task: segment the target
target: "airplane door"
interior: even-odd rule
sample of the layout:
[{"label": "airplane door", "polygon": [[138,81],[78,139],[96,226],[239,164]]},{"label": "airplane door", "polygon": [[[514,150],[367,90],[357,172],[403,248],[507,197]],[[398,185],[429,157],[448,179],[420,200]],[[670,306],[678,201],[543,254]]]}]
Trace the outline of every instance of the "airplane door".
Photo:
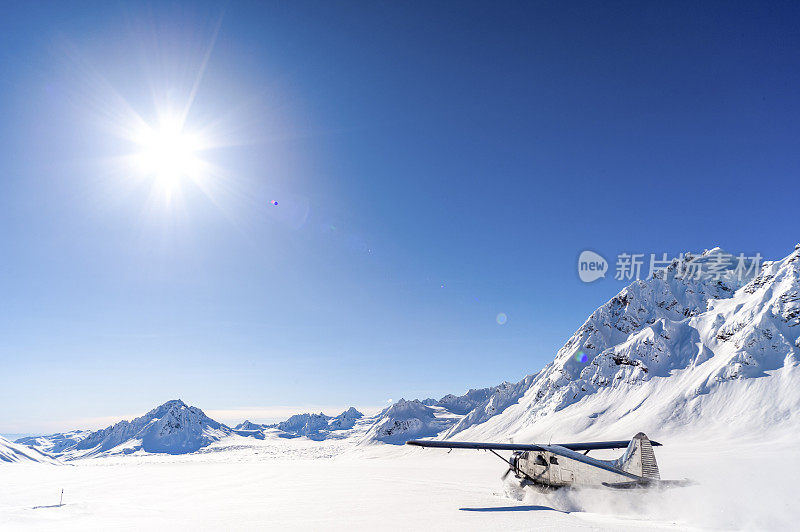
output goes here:
[{"label": "airplane door", "polygon": [[558,462],[558,457],[554,456],[550,456],[549,462],[550,483],[554,485],[558,485],[562,484],[560,464]]}]

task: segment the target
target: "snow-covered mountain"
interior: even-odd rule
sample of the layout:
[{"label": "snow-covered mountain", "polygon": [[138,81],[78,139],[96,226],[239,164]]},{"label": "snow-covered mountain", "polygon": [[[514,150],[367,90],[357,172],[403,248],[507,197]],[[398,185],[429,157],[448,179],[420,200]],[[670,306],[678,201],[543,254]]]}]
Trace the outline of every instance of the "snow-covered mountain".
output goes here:
[{"label": "snow-covered mountain", "polygon": [[84,451],[86,455],[104,453],[119,453],[126,454],[140,450],[153,453],[181,454],[195,451],[232,433],[230,428],[208,417],[198,408],[186,405],[182,400],[170,400],[144,415],[131,421],[121,421],[105,429],[93,433],[81,441],[73,448],[77,451]]},{"label": "snow-covered mountain", "polygon": [[0,436],[0,462],[11,463],[35,463],[56,464],[60,463],[55,458],[34,448],[18,443],[13,443]]},{"label": "snow-covered mountain", "polygon": [[62,452],[67,449],[74,447],[78,443],[93,433],[89,430],[74,430],[63,433],[58,433],[41,436],[33,436],[17,439],[15,443],[32,447],[42,452],[52,454],[57,454]]},{"label": "snow-covered mountain", "polygon": [[62,434],[30,439],[37,448],[52,448],[55,455],[70,459],[103,455],[128,454],[140,451],[155,453],[182,454],[195,451],[232,433],[232,429],[208,417],[198,408],[186,405],[182,400],[171,400],[150,411],[146,414],[131,421],[124,420],[104,429],[85,434],[78,431],[71,433],[74,437],[70,438]]},{"label": "snow-covered mountain", "polygon": [[330,419],[328,424],[329,430],[345,430],[353,428],[358,420],[364,417],[364,414],[360,412],[353,407],[351,407],[335,417]]},{"label": "snow-covered mountain", "polygon": [[440,433],[453,424],[454,420],[451,414],[440,407],[424,405],[420,400],[409,401],[401,399],[381,412],[366,434],[364,440],[365,442],[378,441],[386,443],[401,444],[410,439],[434,436]]},{"label": "snow-covered mountain", "polygon": [[250,420],[245,420],[245,421],[235,426],[235,430],[254,431],[258,431],[262,430],[267,427],[267,425],[259,424],[248,421]]},{"label": "snow-covered mountain", "polygon": [[[797,368],[800,351],[800,245],[790,256],[742,276],[736,260],[719,269],[722,252],[718,247],[697,255],[688,253],[648,279],[634,282],[594,312],[557,353],[555,359],[542,370],[519,381],[443,397],[439,400],[403,401],[380,413],[365,440],[398,443],[417,437],[505,439],[516,435],[544,437],[555,431],[575,433],[595,430],[607,434],[614,424],[627,427],[618,432],[625,434],[670,423],[690,427],[702,422],[713,424],[725,419],[750,420],[756,427],[774,420],[795,419],[800,411],[800,372]],[[701,277],[695,272],[717,266],[718,275]]]},{"label": "snow-covered mountain", "polygon": [[293,415],[288,419],[275,425],[265,426],[269,428],[277,428],[284,437],[305,437],[320,440],[339,436],[333,432],[348,430],[353,428],[358,420],[365,416],[353,407],[351,407],[335,417],[328,416],[321,412],[319,414],[307,413]]},{"label": "snow-covered mountain", "polygon": [[473,410],[479,405],[487,401],[495,388],[484,388],[482,389],[471,389],[464,395],[458,396],[451,394],[446,395],[436,402],[429,400],[421,401],[428,406],[440,406],[455,414],[466,414]]},{"label": "snow-covered mountain", "polygon": [[386,443],[402,444],[409,439],[432,436],[449,431],[466,420],[472,424],[476,424],[502,411],[511,404],[516,403],[530,381],[529,377],[516,384],[505,382],[497,386],[479,389],[472,389],[460,396],[449,394],[439,400],[431,399],[408,401],[402,399],[384,410],[377,415],[372,427],[365,437],[365,441],[380,441]]},{"label": "snow-covered mountain", "polygon": [[[800,405],[800,245],[792,254],[780,261],[766,262],[755,277],[746,282],[739,282],[731,269],[715,280],[694,280],[681,275],[686,265],[678,261],[649,279],[631,284],[599,309],[578,329],[543,370],[519,382],[517,397],[508,397],[512,404],[498,415],[482,419],[472,411],[442,437],[508,437],[518,435],[540,438],[554,433],[610,433],[616,425],[623,434],[632,430],[695,429],[702,427],[738,427],[743,432],[799,424]],[[715,248],[698,257],[689,257],[685,260],[706,261],[721,251]]]},{"label": "snow-covered mountain", "polygon": [[319,432],[327,430],[328,426],[328,421],[332,418],[322,413],[317,414],[311,413],[292,415],[290,418],[285,421],[278,423],[277,428],[286,433],[297,436],[303,436],[310,437],[318,435]]}]

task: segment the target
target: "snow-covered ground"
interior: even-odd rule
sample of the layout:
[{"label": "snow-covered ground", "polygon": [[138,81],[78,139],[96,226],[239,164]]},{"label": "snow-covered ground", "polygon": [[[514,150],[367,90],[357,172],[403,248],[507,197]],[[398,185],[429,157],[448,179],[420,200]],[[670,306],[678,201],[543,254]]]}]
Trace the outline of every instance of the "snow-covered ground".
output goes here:
[{"label": "snow-covered ground", "polygon": [[[591,490],[558,492],[548,495],[516,489],[513,483],[499,480],[504,465],[489,453],[478,451],[441,451],[382,445],[353,447],[340,440],[318,442],[302,439],[269,438],[261,440],[233,436],[228,443],[218,442],[199,453],[180,455],[136,455],[80,460],[61,466],[11,464],[3,467],[0,488],[0,528],[17,530],[154,529],[232,530],[263,529],[390,529],[394,530],[555,529],[715,529],[792,530],[800,518],[791,471],[799,471],[800,453],[796,444],[788,440],[765,445],[757,440],[729,441],[722,437],[701,441],[662,439],[666,445],[657,451],[662,473],[670,478],[691,477],[698,485],[659,492]],[[64,506],[57,506],[62,487],[64,491]]]}]

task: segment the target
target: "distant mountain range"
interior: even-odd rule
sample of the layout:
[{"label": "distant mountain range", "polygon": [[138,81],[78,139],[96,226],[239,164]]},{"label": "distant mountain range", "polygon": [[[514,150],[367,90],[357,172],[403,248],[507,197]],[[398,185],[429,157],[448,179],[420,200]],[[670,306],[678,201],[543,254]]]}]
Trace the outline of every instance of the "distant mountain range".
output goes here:
[{"label": "distant mountain range", "polygon": [[236,431],[258,432],[268,429],[277,429],[285,437],[307,437],[311,439],[319,440],[328,438],[336,431],[352,429],[357,421],[363,418],[364,414],[352,407],[335,417],[322,414],[307,413],[294,415],[285,421],[275,424],[257,424],[247,420],[235,427]]},{"label": "distant mountain range", "polygon": [[353,407],[334,417],[321,414],[299,414],[272,426],[245,421],[233,429],[206,416],[202,411],[179,400],[170,401],[131,421],[122,421],[100,431],[79,431],[19,439],[15,444],[3,443],[0,457],[30,450],[70,459],[141,452],[181,454],[195,451],[229,436],[264,438],[266,434],[315,439],[348,438],[361,445],[377,442],[397,444],[420,437],[504,439],[515,436],[539,438],[552,434],[625,434],[646,430],[716,428],[766,431],[782,427],[800,427],[800,245],[785,259],[766,263],[748,279],[739,280],[732,266],[713,278],[696,279],[687,266],[713,262],[722,251],[716,248],[697,255],[688,254],[648,279],[632,283],[599,308],[577,330],[545,368],[514,383],[505,383],[439,399],[401,400],[368,419]]},{"label": "distant mountain range", "polygon": [[240,436],[264,439],[266,430],[285,438],[303,437],[318,440],[336,437],[352,428],[364,415],[353,407],[334,417],[321,414],[298,414],[281,423],[270,425],[245,421],[233,428],[210,418],[200,409],[177,399],[166,402],[146,414],[131,421],[124,420],[98,431],[76,430],[71,432],[21,438],[14,443],[20,447],[48,456],[69,460],[102,456],[123,455],[141,452],[150,453],[184,454],[193,452],[230,436]]}]

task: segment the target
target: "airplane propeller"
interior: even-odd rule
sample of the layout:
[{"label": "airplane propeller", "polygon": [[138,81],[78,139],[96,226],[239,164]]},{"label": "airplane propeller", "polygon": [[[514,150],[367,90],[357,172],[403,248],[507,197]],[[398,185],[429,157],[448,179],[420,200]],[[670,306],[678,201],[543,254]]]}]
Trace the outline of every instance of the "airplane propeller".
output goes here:
[{"label": "airplane propeller", "polygon": [[[513,467],[509,467],[504,473],[501,477],[501,481],[505,481],[509,474],[510,474],[515,471]],[[515,442],[514,441],[513,437],[510,437],[509,439],[508,437],[509,443],[513,444]]]}]

